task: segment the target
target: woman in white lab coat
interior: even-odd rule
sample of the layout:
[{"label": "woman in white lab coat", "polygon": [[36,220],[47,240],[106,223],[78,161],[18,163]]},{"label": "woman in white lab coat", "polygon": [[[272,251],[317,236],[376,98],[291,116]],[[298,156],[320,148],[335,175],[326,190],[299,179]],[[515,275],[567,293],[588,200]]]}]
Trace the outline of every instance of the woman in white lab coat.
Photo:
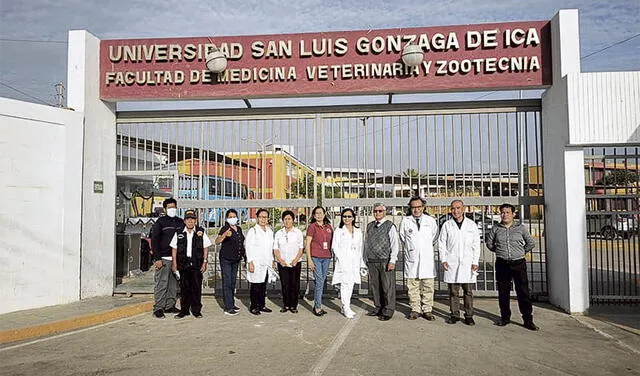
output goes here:
[{"label": "woman in white lab coat", "polygon": [[350,301],[355,283],[361,283],[360,269],[364,267],[364,263],[362,259],[363,241],[362,231],[354,225],[356,219],[354,211],[349,208],[345,208],[341,213],[341,220],[338,228],[334,232],[332,243],[332,249],[335,256],[335,267],[332,282],[333,285],[340,284],[340,294],[343,314],[348,318],[354,318],[356,315],[350,306]]},{"label": "woman in white lab coat", "polygon": [[267,209],[259,209],[256,214],[257,216],[257,224],[247,232],[245,243],[247,262],[247,281],[250,282],[250,313],[258,316],[262,312],[271,312],[271,310],[265,306],[266,286],[269,276],[268,269],[273,267],[273,241],[274,235],[272,230],[268,225],[269,215]]}]

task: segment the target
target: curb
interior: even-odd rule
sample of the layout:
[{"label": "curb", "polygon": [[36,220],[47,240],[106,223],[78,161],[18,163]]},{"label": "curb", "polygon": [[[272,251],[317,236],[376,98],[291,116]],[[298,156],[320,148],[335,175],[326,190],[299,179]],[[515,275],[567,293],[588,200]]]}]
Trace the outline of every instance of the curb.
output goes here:
[{"label": "curb", "polygon": [[74,317],[69,319],[28,327],[8,330],[0,333],[0,344],[4,344],[17,341],[21,341],[30,339],[69,331],[96,325],[146,312],[150,312],[153,306],[153,301],[128,305],[106,311]]}]

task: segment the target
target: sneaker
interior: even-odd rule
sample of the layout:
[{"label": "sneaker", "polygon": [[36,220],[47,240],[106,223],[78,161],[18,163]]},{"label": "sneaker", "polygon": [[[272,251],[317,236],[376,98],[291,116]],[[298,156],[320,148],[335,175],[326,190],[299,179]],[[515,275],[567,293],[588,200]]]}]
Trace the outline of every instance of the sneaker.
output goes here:
[{"label": "sneaker", "polygon": [[267,307],[263,307],[258,311],[266,313],[270,313],[273,311],[269,308]]},{"label": "sneaker", "polygon": [[198,318],[198,319],[203,317],[201,313],[195,313],[192,315],[196,318]]},{"label": "sneaker", "polygon": [[407,318],[410,320],[416,320],[419,316],[420,318],[420,313],[419,313],[415,311],[411,311]]},{"label": "sneaker", "polygon": [[174,306],[170,307],[169,309],[165,309],[164,312],[169,313],[179,313],[180,311],[179,309]]},{"label": "sneaker", "polygon": [[435,321],[436,319],[434,315],[430,312],[425,312],[427,313],[423,313],[423,316],[426,320],[431,321]]},{"label": "sneaker", "polygon": [[255,309],[250,309],[250,313],[254,315],[259,315],[261,314],[261,310],[254,308]]},{"label": "sneaker", "polygon": [[239,311],[240,309],[240,308],[234,305],[233,310]]},{"label": "sneaker", "polygon": [[343,309],[343,313],[346,318],[351,319],[355,318],[356,316],[355,312],[350,309],[351,308],[347,308],[349,307]]},{"label": "sneaker", "polygon": [[225,310],[224,313],[226,315],[234,316],[239,314],[238,313],[235,309],[228,309],[230,310]]},{"label": "sneaker", "polygon": [[155,317],[160,319],[165,318],[165,316],[163,310],[160,309],[153,312],[153,314]]},{"label": "sneaker", "polygon": [[533,321],[527,321],[524,323],[524,327],[530,330],[534,331],[538,331],[539,329],[539,327],[535,325]]},{"label": "sneaker", "polygon": [[465,324],[469,326],[474,326],[475,324],[475,322],[473,318],[471,317],[465,317],[464,321],[464,325]]},{"label": "sneaker", "polygon": [[179,312],[181,313],[176,314],[174,317],[174,318],[179,319],[181,319],[189,315],[189,313]]}]

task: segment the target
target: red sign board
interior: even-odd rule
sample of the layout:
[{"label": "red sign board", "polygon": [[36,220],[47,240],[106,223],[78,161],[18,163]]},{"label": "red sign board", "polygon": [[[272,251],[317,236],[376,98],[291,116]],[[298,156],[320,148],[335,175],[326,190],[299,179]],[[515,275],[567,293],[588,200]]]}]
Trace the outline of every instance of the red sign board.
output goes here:
[{"label": "red sign board", "polygon": [[[551,85],[551,66],[550,25],[548,21],[490,24],[295,34],[217,37],[103,40],[100,45],[100,99],[112,101],[172,99],[209,99],[256,98],[359,94],[407,93],[536,88]],[[228,57],[227,69],[221,73],[210,73],[206,67],[206,54],[214,45]],[[417,66],[408,68],[402,61],[402,51],[407,44],[419,45],[424,53],[423,61]]]}]

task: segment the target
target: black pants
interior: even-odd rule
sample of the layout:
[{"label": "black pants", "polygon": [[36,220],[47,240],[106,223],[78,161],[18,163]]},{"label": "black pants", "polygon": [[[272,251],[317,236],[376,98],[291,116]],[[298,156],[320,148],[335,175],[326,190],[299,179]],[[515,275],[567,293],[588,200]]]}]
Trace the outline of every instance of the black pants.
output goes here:
[{"label": "black pants", "polygon": [[222,275],[222,288],[224,305],[226,310],[230,310],[234,308],[234,293],[236,284],[237,274],[239,262],[235,261],[226,260],[221,258],[220,263]]},{"label": "black pants", "polygon": [[498,288],[501,317],[504,320],[509,320],[511,316],[510,299],[511,281],[513,280],[518,301],[519,309],[525,322],[532,320],[532,306],[528,282],[526,259],[514,260],[510,261],[498,258],[496,260],[496,277]]},{"label": "black pants", "polygon": [[201,302],[201,298],[203,275],[199,268],[195,266],[190,266],[180,270],[180,288],[181,298],[180,296],[181,313],[188,314],[190,310],[194,314],[200,314],[202,306]]},{"label": "black pants", "polygon": [[281,286],[283,299],[283,307],[286,308],[297,309],[300,287],[301,263],[299,263],[294,267],[284,267],[278,264],[278,269],[281,282]]},{"label": "black pants", "polygon": [[387,271],[387,262],[371,262],[367,264],[369,272],[369,277],[370,289],[372,292],[375,308],[377,310],[383,315],[392,317],[395,310],[396,302],[396,281],[395,270]]},{"label": "black pants", "polygon": [[266,291],[267,282],[268,278],[268,274],[266,274],[264,283],[250,283],[250,310],[257,310],[261,309],[265,307]]}]

